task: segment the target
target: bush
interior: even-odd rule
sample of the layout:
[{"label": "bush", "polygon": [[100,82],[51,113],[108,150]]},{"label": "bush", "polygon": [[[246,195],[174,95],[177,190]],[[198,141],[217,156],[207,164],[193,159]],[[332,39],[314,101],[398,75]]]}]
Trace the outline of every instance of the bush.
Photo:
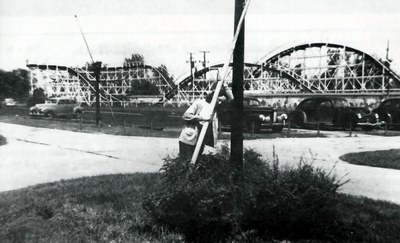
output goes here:
[{"label": "bush", "polygon": [[267,172],[267,178],[264,185],[259,188],[256,199],[248,202],[244,213],[243,228],[249,230],[255,230],[260,238],[265,239],[282,239],[297,240],[306,239],[333,240],[337,238],[341,230],[340,217],[340,213],[338,209],[339,199],[338,189],[342,184],[335,177],[331,177],[325,172],[301,161],[296,168],[280,171],[277,166],[278,162],[274,160],[275,166]]},{"label": "bush", "polygon": [[40,104],[45,102],[46,96],[43,89],[42,88],[38,88],[34,90],[33,89],[33,94],[32,96],[28,98],[27,103],[27,107],[35,106],[36,104]]},{"label": "bush", "polygon": [[3,145],[7,144],[7,140],[4,136],[0,135],[0,146]]},{"label": "bush", "polygon": [[339,227],[338,212],[337,208],[338,198],[337,191],[342,184],[338,180],[327,173],[301,161],[296,168],[284,170],[280,169],[278,157],[274,155],[271,164],[263,161],[260,155],[252,150],[245,150],[243,168],[237,170],[229,160],[229,150],[225,146],[215,155],[208,155],[200,156],[198,162],[194,165],[179,158],[166,158],[160,173],[161,180],[158,189],[142,205],[158,225],[184,235],[188,242],[211,242],[231,240],[251,240],[260,239],[264,240],[285,239],[329,239]]}]

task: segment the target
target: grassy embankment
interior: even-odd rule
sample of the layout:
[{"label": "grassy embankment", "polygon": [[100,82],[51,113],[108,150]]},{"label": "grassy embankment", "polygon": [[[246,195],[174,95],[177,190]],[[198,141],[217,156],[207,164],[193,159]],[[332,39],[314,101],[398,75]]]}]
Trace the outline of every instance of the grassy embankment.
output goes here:
[{"label": "grassy embankment", "polygon": [[[139,173],[127,175],[116,175],[91,177],[40,185],[19,190],[0,193],[0,242],[109,242],[113,240],[127,242],[169,242],[182,240],[180,235],[168,232],[151,224],[141,205],[142,201],[153,191],[158,178],[156,174],[148,174]],[[369,237],[373,234],[374,242],[398,242],[398,232],[400,232],[400,206],[389,203],[351,196],[341,195],[338,206],[348,224],[360,232],[365,232]]]},{"label": "grassy embankment", "polygon": [[352,164],[362,165],[376,167],[394,169],[400,169],[400,149],[389,149],[391,150],[371,151],[362,152],[354,153],[349,153],[341,156],[340,159],[348,162]]}]

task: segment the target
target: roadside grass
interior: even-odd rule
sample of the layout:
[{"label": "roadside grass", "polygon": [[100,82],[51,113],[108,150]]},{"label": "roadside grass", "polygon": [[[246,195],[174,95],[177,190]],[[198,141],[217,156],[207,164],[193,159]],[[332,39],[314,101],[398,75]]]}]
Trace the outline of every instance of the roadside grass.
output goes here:
[{"label": "roadside grass", "polygon": [[369,166],[376,167],[394,169],[400,169],[400,149],[391,149],[389,150],[367,151],[366,152],[350,153],[340,156],[341,160],[348,162],[352,164]]},{"label": "roadside grass", "polygon": [[157,174],[136,173],[138,174],[124,174],[105,176],[91,177],[45,184],[14,191],[0,193],[0,242],[109,242],[113,240],[117,242],[164,242],[170,238],[179,239],[179,236],[165,232],[156,236],[157,229],[153,229],[141,206],[142,199],[152,191],[157,179]]},{"label": "roadside grass", "polygon": [[[0,193],[0,242],[180,242],[184,240],[181,235],[169,232],[164,228],[157,227],[141,206],[144,199],[151,195],[160,179],[157,173],[135,173],[89,177],[44,184],[13,191]],[[337,207],[346,224],[342,227],[343,233],[358,235],[359,242],[399,242],[400,222],[400,206],[386,202],[340,194]]]},{"label": "roadside grass", "polygon": [[0,136],[0,146],[3,145],[7,144],[7,141],[5,137],[1,135]]},{"label": "roadside grass", "polygon": [[[102,125],[98,128],[95,123],[93,111],[90,110],[83,115],[82,124],[78,118],[58,118],[54,119],[40,118],[29,118],[27,108],[11,108],[0,110],[0,122],[16,124],[28,126],[72,131],[76,132],[93,133],[102,133],[114,135],[131,136],[160,137],[178,138],[184,123],[180,116],[185,110],[173,110],[170,108],[162,108],[158,107],[153,109],[142,107],[136,110],[131,109],[127,110],[133,114],[141,114],[141,116],[133,116],[126,114],[116,113],[114,118],[108,113],[102,114]],[[318,135],[316,131],[311,131],[292,129],[289,130],[285,128],[282,132],[272,132],[266,129],[256,133],[252,133],[248,131],[244,133],[244,139],[248,140],[255,139],[263,139],[297,137],[326,137],[322,132]],[[230,131],[223,129],[220,134],[219,139],[230,139]],[[117,110],[116,112],[123,112]]]}]

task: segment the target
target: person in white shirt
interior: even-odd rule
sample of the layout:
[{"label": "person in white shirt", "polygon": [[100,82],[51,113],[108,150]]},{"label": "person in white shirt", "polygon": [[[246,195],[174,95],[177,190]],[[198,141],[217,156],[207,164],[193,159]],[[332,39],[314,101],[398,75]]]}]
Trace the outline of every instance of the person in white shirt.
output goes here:
[{"label": "person in white shirt", "polygon": [[[199,153],[201,155],[203,151],[205,145],[213,147],[217,144],[218,124],[217,114],[213,111],[210,103],[215,92],[211,92],[211,93],[207,95],[205,99],[199,99],[195,100],[189,108],[185,112],[182,117],[185,120],[186,124],[181,133],[179,137],[179,155],[181,158],[190,159],[192,156],[196,146],[198,136],[205,121],[210,121],[211,123],[208,127],[206,134]],[[225,86],[221,89],[220,96],[224,96],[230,102],[233,98],[232,93],[228,86]]]}]

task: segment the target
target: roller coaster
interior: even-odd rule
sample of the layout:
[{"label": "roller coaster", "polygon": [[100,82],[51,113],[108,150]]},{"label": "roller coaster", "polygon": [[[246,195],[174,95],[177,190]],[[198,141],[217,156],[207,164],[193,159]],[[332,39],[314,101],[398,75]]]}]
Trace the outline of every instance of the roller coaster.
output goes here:
[{"label": "roller coaster", "polygon": [[[316,43],[302,43],[268,53],[256,63],[246,63],[244,73],[244,86],[245,94],[259,96],[279,95],[283,96],[316,95],[327,94],[349,96],[375,96],[379,95],[392,96],[400,96],[400,77],[391,69],[389,60],[383,60],[352,47],[331,43],[314,42]],[[189,103],[211,91],[213,82],[220,79],[222,64],[218,64],[192,71],[192,75],[184,75],[171,83],[156,69],[147,65],[136,65],[129,67],[102,68],[100,80],[102,93],[101,102],[125,102],[125,97],[133,82],[145,80],[155,83],[165,100],[180,103]],[[48,96],[70,96],[90,105],[94,102],[93,87],[94,78],[92,72],[85,69],[51,65],[42,65],[28,64],[31,71],[31,83],[32,89],[43,86]],[[227,77],[229,83],[232,77]]]},{"label": "roller coaster", "polygon": [[[74,67],[76,68],[56,65],[45,65],[29,64],[26,66],[30,69],[31,89],[32,91],[37,88],[42,88],[48,97],[66,97],[73,98],[82,103],[85,103],[90,106],[95,102],[95,90],[94,85],[96,81],[94,74],[88,67],[82,68]],[[172,87],[168,80],[158,69],[151,66],[140,63],[126,67],[103,67],[100,74],[100,99],[101,103],[105,104],[123,103],[128,102],[126,98],[128,91],[132,89],[132,84],[135,82],[148,81],[155,84],[161,94],[164,94],[164,91]]]}]

